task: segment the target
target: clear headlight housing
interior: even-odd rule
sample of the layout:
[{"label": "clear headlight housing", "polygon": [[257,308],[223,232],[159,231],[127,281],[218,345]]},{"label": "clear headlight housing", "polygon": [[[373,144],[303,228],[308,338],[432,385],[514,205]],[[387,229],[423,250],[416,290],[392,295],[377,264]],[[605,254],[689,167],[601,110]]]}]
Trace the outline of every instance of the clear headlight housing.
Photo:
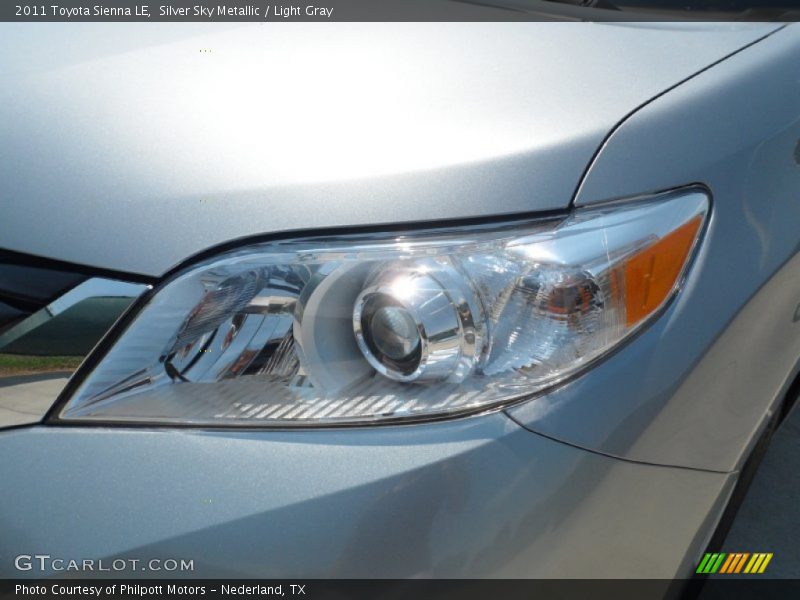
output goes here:
[{"label": "clear headlight housing", "polygon": [[61,419],[225,425],[318,425],[434,417],[487,409],[528,397],[577,373],[645,324],[675,294],[703,228],[709,207],[707,195],[696,189],[649,199],[575,210],[568,216],[395,235],[356,235],[263,243],[228,252],[184,270],[156,289],[105,355],[87,375],[60,414]]}]

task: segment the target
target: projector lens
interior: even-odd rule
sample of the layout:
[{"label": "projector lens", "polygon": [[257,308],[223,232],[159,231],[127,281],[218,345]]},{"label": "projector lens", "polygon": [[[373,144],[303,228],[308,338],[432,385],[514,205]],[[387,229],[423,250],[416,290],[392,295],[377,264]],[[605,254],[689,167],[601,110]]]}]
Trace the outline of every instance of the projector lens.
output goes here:
[{"label": "projector lens", "polygon": [[420,343],[419,333],[413,318],[405,308],[394,306],[384,306],[377,310],[372,317],[369,329],[369,339],[379,352],[390,359],[396,361],[405,361],[418,350]]},{"label": "projector lens", "polygon": [[446,258],[438,261],[398,262],[384,264],[376,270],[355,302],[353,313],[353,325],[357,343],[367,361],[377,371],[388,378],[404,382],[440,381],[460,382],[473,370],[480,359],[483,346],[483,318],[474,292],[464,281],[464,276],[455,270]]}]

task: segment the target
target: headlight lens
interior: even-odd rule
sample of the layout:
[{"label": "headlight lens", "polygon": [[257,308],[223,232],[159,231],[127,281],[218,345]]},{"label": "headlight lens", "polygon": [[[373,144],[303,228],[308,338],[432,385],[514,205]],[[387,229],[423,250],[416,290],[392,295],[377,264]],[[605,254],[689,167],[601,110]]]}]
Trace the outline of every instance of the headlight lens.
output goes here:
[{"label": "headlight lens", "polygon": [[273,242],[242,248],[189,268],[157,288],[113,346],[81,384],[61,413],[62,419],[232,425],[313,425],[428,417],[488,408],[526,397],[573,374],[614,347],[653,316],[677,290],[708,213],[708,197],[692,189],[651,199],[579,210],[566,217],[393,236],[366,235]]}]

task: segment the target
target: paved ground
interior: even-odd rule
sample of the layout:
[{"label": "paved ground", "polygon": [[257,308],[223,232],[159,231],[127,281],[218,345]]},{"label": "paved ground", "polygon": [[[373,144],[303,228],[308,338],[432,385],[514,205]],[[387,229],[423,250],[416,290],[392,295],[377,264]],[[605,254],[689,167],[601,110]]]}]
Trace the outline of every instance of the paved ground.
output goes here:
[{"label": "paved ground", "polygon": [[800,578],[800,405],[799,403],[775,434],[721,550],[727,552],[773,552],[774,556],[768,567],[767,573],[772,577],[791,578]]},{"label": "paved ground", "polygon": [[11,393],[0,391],[0,428],[35,423],[41,419],[68,381],[68,374],[62,373],[49,373],[51,374],[0,376],[0,388],[6,387],[10,389]]}]

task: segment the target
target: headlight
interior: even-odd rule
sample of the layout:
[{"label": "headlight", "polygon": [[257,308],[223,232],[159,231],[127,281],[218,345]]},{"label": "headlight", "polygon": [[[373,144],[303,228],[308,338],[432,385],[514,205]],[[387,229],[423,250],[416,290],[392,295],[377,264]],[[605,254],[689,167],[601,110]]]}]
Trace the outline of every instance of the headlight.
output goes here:
[{"label": "headlight", "polygon": [[572,375],[613,348],[655,314],[676,291],[703,228],[709,201],[704,193],[692,189],[651,199],[577,210],[564,217],[401,235],[362,235],[282,241],[249,246],[190,267],[156,289],[61,412],[60,419],[232,425],[313,425],[432,417],[481,410],[525,398]]}]

